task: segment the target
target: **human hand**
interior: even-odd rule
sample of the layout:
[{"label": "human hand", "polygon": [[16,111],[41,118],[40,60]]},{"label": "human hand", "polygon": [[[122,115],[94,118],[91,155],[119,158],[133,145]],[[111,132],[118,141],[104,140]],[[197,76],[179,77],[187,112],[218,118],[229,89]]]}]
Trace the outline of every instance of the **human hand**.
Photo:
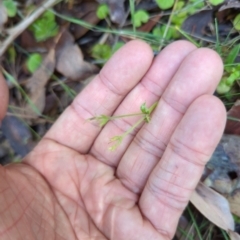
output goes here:
[{"label": "human hand", "polygon": [[[190,42],[178,41],[168,46],[153,60],[152,51],[148,45],[140,41],[132,41],[119,50],[104,67],[96,78],[79,94],[33,151],[19,164],[11,164],[0,168],[0,222],[0,239],[86,239],[141,240],[170,239],[174,235],[179,218],[200,178],[205,164],[209,159],[221,136],[225,122],[225,109],[221,102],[212,95],[221,77],[223,68],[220,57],[214,52],[208,49],[196,49]],[[108,150],[109,139],[124,132],[136,121],[135,117],[109,122],[102,130],[96,123],[85,120],[94,116],[103,114],[107,115],[139,112],[140,105],[145,102],[149,106],[156,101],[160,101],[150,121],[126,138],[114,152]]]}]

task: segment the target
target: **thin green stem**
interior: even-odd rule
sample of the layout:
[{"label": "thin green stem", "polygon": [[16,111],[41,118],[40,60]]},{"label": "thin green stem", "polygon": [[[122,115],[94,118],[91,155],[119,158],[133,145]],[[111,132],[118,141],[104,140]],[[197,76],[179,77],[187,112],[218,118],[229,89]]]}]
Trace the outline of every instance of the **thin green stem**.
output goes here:
[{"label": "thin green stem", "polygon": [[144,117],[140,119],[128,130],[123,134],[120,136],[124,137],[129,134],[137,127],[145,120],[145,115]]},{"label": "thin green stem", "polygon": [[154,110],[156,107],[158,103],[159,102],[156,102],[152,105],[151,106],[149,109],[149,114],[151,114]]},{"label": "thin green stem", "polygon": [[128,117],[139,116],[143,115],[143,113],[136,113],[132,114],[128,114],[124,115],[112,116],[108,119],[112,120],[115,120],[116,119]]},{"label": "thin green stem", "polygon": [[189,35],[178,27],[176,27],[174,28],[178,31],[186,38],[197,47],[200,48],[198,47],[202,47],[191,37],[189,36],[191,35]]}]

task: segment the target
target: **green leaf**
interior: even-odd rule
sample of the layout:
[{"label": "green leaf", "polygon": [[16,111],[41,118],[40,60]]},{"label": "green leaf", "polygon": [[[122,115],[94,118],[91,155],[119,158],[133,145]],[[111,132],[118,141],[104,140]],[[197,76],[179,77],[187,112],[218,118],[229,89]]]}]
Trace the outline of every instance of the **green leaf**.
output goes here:
[{"label": "green leaf", "polygon": [[225,61],[225,64],[233,64],[235,60],[239,53],[240,49],[240,44],[238,44],[232,48],[227,57]]},{"label": "green leaf", "polygon": [[149,15],[146,11],[142,10],[139,10],[135,12],[133,16],[132,23],[133,23],[135,27],[139,27],[143,24],[141,23],[146,23],[149,19]]},{"label": "green leaf", "polygon": [[107,60],[111,57],[112,53],[112,50],[110,46],[106,44],[98,44],[94,45],[91,51],[91,54],[93,58],[101,60]]},{"label": "green leaf", "polygon": [[146,103],[143,103],[140,107],[141,112],[144,114],[149,114],[150,112],[149,108],[146,107]]},{"label": "green leaf", "polygon": [[240,31],[240,14],[239,14],[234,18],[233,25],[236,30]]},{"label": "green leaf", "polygon": [[99,122],[99,126],[102,127],[106,125],[110,119],[109,116],[105,115],[101,115],[101,116],[94,118]]},{"label": "green leaf", "polygon": [[47,11],[29,27],[30,31],[32,31],[36,40],[39,41],[43,41],[49,38],[57,35],[58,31],[58,26],[55,20],[55,16],[53,12]]},{"label": "green leaf", "polygon": [[4,0],[3,3],[3,4],[7,11],[7,15],[10,17],[14,17],[15,16],[17,12],[17,8],[16,3],[12,0]]},{"label": "green leaf", "polygon": [[33,73],[38,69],[42,62],[42,57],[41,55],[37,53],[32,53],[34,54],[30,54],[28,58],[26,63],[27,67],[27,68],[29,71],[29,72]]},{"label": "green leaf", "polygon": [[213,4],[211,5],[216,6],[224,2],[224,0],[209,0],[210,4]]},{"label": "green leaf", "polygon": [[[158,26],[153,29],[153,35],[159,38],[162,38],[166,29],[167,26],[165,25],[161,26]],[[166,40],[170,40],[172,38],[173,32],[174,30],[171,28],[169,28],[166,34],[165,38]]]},{"label": "green leaf", "polygon": [[226,84],[230,86],[232,86],[235,81],[239,79],[240,74],[239,71],[236,71],[232,73],[231,72],[230,76],[227,77]]},{"label": "green leaf", "polygon": [[105,19],[109,13],[110,11],[109,12],[109,8],[106,4],[102,4],[98,6],[97,11],[96,13],[98,18],[101,19]]},{"label": "green leaf", "polygon": [[156,2],[160,9],[165,10],[171,8],[174,4],[174,0],[156,0]]},{"label": "green leaf", "polygon": [[217,88],[217,92],[220,94],[224,94],[230,91],[231,87],[224,82],[220,82]]}]

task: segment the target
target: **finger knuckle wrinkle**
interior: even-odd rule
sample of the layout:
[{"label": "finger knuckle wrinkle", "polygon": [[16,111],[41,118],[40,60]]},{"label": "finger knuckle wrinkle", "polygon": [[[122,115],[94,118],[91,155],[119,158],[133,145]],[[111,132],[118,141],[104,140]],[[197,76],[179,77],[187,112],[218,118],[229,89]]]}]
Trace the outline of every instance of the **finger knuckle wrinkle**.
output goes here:
[{"label": "finger knuckle wrinkle", "polygon": [[169,186],[164,187],[158,186],[155,184],[153,183],[148,185],[148,189],[153,196],[160,202],[165,206],[171,209],[176,209],[174,210],[180,211],[184,208],[188,202],[188,195],[187,193],[185,194],[184,192],[189,192],[189,190],[185,189],[175,185],[174,189],[175,187],[179,188],[179,194],[174,193],[170,190],[173,189]]},{"label": "finger knuckle wrinkle", "polygon": [[113,93],[118,96],[122,96],[124,94],[119,91],[121,89],[118,89],[106,75],[102,70],[99,74],[99,78],[102,84]]},{"label": "finger knuckle wrinkle", "polygon": [[142,133],[141,133],[135,137],[134,142],[143,150],[151,155],[152,155],[158,158],[162,158],[161,157],[166,148],[166,143],[157,138],[149,131],[145,129],[144,129]]},{"label": "finger knuckle wrinkle", "polygon": [[174,139],[174,141],[171,141],[168,146],[172,151],[174,153],[183,159],[183,160],[200,167],[202,167],[205,165],[205,161],[202,160],[208,158],[208,157],[205,153],[201,152],[196,149],[192,148],[181,141],[177,139]]},{"label": "finger knuckle wrinkle", "polygon": [[171,97],[162,96],[161,101],[162,101],[176,112],[180,114],[181,115],[182,115],[186,112],[187,108],[187,106],[186,106],[182,103],[176,99],[170,98]]},{"label": "finger knuckle wrinkle", "polygon": [[142,80],[140,84],[149,92],[158,98],[162,95],[160,94],[165,90],[163,89],[152,79],[147,76],[146,77],[145,75],[144,80],[143,82]]}]

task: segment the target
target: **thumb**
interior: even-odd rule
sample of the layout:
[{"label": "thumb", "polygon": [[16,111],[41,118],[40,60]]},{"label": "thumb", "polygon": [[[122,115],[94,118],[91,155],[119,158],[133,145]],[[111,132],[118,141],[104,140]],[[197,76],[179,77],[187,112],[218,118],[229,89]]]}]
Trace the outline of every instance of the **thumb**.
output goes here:
[{"label": "thumb", "polygon": [[1,72],[0,73],[0,119],[1,121],[4,117],[6,113],[7,107],[8,107],[9,93],[8,88],[5,80]]}]

